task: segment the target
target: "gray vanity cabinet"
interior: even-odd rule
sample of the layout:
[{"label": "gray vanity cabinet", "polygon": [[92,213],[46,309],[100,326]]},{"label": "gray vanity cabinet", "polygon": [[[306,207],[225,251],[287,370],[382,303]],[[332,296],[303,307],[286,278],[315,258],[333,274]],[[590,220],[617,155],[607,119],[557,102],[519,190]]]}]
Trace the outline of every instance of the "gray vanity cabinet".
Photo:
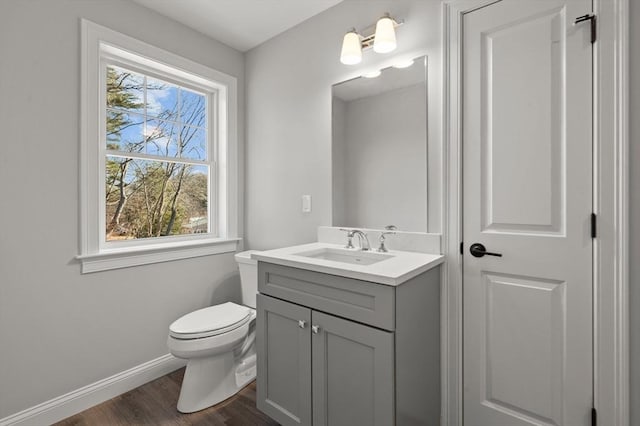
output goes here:
[{"label": "gray vanity cabinet", "polygon": [[258,367],[257,378],[257,407],[282,425],[333,426],[391,426],[436,425],[440,424],[439,266],[395,287],[259,261],[257,334]]},{"label": "gray vanity cabinet", "polygon": [[366,425],[387,426],[393,424],[394,370],[394,340],[393,333],[353,322],[264,295],[258,295],[258,327],[257,342],[259,354],[258,407],[283,425]]},{"label": "gray vanity cabinet", "polygon": [[314,311],[312,315],[312,323],[319,326],[318,334],[312,334],[312,368],[313,426],[364,425],[387,426],[393,424],[394,404],[394,342],[393,333],[385,331]]},{"label": "gray vanity cabinet", "polygon": [[257,382],[257,393],[262,396],[258,402],[258,408],[283,425],[311,425],[311,336],[310,332],[311,314],[310,309],[269,297],[257,295],[257,330],[256,337],[257,351],[261,354],[258,358],[258,368],[261,378]]}]

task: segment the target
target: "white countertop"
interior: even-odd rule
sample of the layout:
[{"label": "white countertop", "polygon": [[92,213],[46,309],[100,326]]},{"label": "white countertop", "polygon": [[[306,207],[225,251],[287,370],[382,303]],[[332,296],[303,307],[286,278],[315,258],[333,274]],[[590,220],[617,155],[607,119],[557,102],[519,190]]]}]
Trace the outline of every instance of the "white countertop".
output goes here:
[{"label": "white countertop", "polygon": [[251,258],[261,261],[318,272],[330,274],[388,285],[396,286],[422,273],[443,263],[444,255],[429,254],[413,252],[389,250],[385,255],[391,255],[391,257],[369,265],[360,265],[298,255],[295,253],[301,253],[328,248],[343,249],[343,245],[316,242],[307,244],[253,253]]}]

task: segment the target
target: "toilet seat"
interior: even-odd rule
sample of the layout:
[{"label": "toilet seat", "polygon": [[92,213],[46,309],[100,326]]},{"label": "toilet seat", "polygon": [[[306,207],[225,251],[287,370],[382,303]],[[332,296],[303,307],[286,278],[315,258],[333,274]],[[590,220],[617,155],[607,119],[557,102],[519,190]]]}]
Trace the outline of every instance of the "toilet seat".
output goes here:
[{"label": "toilet seat", "polygon": [[247,307],[230,302],[212,306],[195,311],[185,315],[172,323],[169,328],[169,333],[172,338],[183,340],[200,339],[226,333],[244,325],[251,320],[251,309]]}]

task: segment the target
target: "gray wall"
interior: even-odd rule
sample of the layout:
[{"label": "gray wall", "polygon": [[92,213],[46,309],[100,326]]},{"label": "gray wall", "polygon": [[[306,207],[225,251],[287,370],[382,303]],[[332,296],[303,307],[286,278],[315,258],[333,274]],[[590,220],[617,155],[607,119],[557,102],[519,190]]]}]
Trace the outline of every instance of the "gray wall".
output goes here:
[{"label": "gray wall", "polygon": [[630,184],[631,202],[630,220],[631,224],[630,235],[630,314],[631,354],[630,358],[631,378],[631,425],[640,425],[640,110],[640,2],[636,0],[630,0],[630,50],[631,54],[630,75],[631,90],[630,103],[630,155],[629,160],[631,168]]},{"label": "gray wall", "polygon": [[[331,85],[356,76],[401,54],[412,57],[427,53],[429,66],[429,159],[429,176],[440,176],[441,103],[441,5],[439,0],[419,1],[396,0],[380,1],[349,0],[339,4],[248,52],[246,56],[247,116],[246,197],[245,234],[250,248],[263,249],[314,241],[317,226],[331,224],[331,160]],[[349,28],[363,29],[371,25],[386,11],[407,21],[397,32],[398,48],[394,54],[383,55],[368,51],[364,53],[363,63],[358,66],[346,66],[339,62],[342,37]],[[438,206],[441,178],[433,178],[434,188],[429,189],[430,205]],[[301,194],[311,194],[313,198],[313,211],[307,214],[301,213]],[[439,230],[439,209],[429,214],[431,230]]]},{"label": "gray wall", "polygon": [[[394,90],[346,102],[345,136],[342,141],[345,158],[338,162],[333,161],[333,180],[339,175],[344,181],[345,191],[339,196],[333,195],[333,204],[343,204],[346,213],[342,222],[333,217],[334,226],[359,227],[381,229],[390,224],[396,225],[400,230],[423,232],[427,231],[427,172],[426,167],[427,155],[425,118],[427,113],[424,83]],[[333,150],[341,142],[333,140]],[[343,170],[336,173],[342,165]]]},{"label": "gray wall", "polygon": [[4,417],[168,353],[166,342],[167,326],[178,316],[214,302],[239,297],[237,269],[232,254],[213,256],[84,275],[74,259],[79,249],[78,205],[80,64],[80,17],[85,18],[237,77],[240,91],[240,142],[243,137],[243,91],[244,59],[242,54],[129,1],[39,0],[3,0],[0,4],[0,122],[2,151],[0,157],[0,317],[0,418]]}]

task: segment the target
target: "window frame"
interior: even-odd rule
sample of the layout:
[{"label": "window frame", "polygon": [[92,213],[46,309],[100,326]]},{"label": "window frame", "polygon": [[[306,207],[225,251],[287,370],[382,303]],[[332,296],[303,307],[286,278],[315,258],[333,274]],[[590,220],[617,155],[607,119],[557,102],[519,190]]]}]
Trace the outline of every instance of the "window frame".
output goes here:
[{"label": "window frame", "polygon": [[[100,124],[100,150],[99,181],[105,182],[106,176],[106,156],[117,153],[122,154],[127,152],[110,150],[106,146],[106,70],[108,66],[114,66],[122,68],[187,89],[203,93],[207,103],[207,160],[203,163],[177,157],[175,162],[182,164],[189,163],[209,166],[208,193],[208,232],[197,236],[193,234],[183,235],[178,235],[119,241],[106,241],[106,203],[100,203],[99,210],[99,216],[105,219],[99,223],[100,229],[100,250],[104,250],[156,244],[160,241],[191,241],[201,239],[217,238],[220,234],[217,219],[218,194],[216,169],[219,140],[217,104],[220,93],[219,85],[211,85],[207,87],[163,73],[159,73],[150,67],[142,66],[130,60],[124,59],[115,54],[106,53],[101,55],[100,62]],[[170,162],[172,157],[157,156],[145,154],[132,153],[131,158],[163,162]],[[101,185],[99,196],[101,200],[106,199],[105,185]],[[146,120],[148,116],[146,112],[142,114]]]},{"label": "window frame", "polygon": [[[81,272],[86,273],[235,251],[240,240],[238,236],[237,149],[237,79],[233,77],[86,20],[82,19],[81,98],[80,181],[80,251]],[[106,145],[106,72],[108,64],[117,66],[206,94],[207,100],[207,162],[209,166],[208,212],[209,233],[177,235],[121,241],[106,241],[105,160],[109,152]],[[151,160],[163,161],[155,157]]]}]

